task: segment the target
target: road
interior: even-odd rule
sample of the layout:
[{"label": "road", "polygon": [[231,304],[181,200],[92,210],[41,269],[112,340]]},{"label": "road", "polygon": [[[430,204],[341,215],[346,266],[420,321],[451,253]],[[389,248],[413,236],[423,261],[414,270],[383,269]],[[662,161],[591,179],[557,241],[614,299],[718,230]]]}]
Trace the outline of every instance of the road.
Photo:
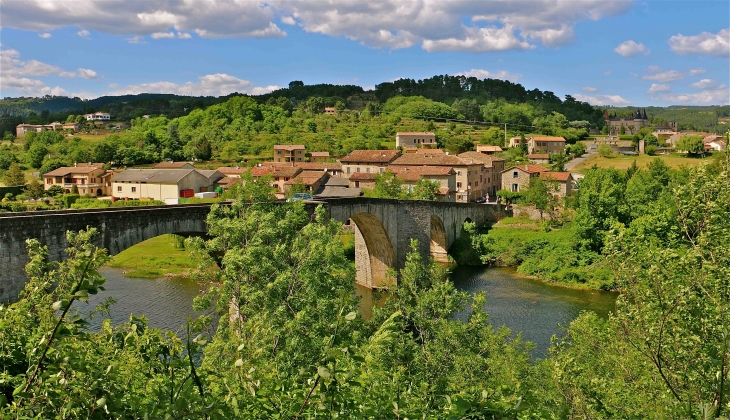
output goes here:
[{"label": "road", "polygon": [[587,159],[597,154],[597,152],[589,152],[580,157],[576,158],[565,164],[565,170],[567,171],[571,171],[577,166],[584,162]]}]

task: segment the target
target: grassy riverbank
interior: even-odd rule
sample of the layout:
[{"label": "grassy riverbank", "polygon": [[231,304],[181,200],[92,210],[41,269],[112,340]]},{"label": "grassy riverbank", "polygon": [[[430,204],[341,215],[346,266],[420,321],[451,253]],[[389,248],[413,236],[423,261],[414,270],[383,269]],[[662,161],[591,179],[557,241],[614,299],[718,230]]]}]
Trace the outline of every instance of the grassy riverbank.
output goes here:
[{"label": "grassy riverbank", "polygon": [[191,269],[197,268],[197,261],[192,260],[189,255],[189,251],[175,247],[176,240],[173,235],[163,235],[147,240],[127,249],[114,257],[108,265],[112,267],[122,269],[126,277],[137,278],[157,278],[165,276],[172,277],[187,277]]}]

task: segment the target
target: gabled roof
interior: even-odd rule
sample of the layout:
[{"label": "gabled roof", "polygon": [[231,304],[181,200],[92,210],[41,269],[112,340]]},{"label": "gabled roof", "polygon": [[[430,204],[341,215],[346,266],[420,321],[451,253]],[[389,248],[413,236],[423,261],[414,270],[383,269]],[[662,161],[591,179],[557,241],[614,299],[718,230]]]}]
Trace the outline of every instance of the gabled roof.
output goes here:
[{"label": "gabled roof", "polygon": [[320,171],[302,171],[295,177],[285,182],[285,185],[289,185],[301,183],[307,186],[311,186],[318,182],[329,175],[325,173]]},{"label": "gabled roof", "polygon": [[342,165],[338,162],[294,162],[294,166],[302,168],[304,170],[315,170],[324,171],[325,169],[330,170],[342,170]]},{"label": "gabled roof", "polygon": [[463,166],[473,164],[481,164],[472,158],[460,158],[460,157],[443,153],[436,153],[429,151],[426,149],[422,149],[415,153],[408,153],[401,156],[392,162],[392,165],[401,165],[420,166],[424,165],[445,166]]},{"label": "gabled roof", "polygon": [[558,136],[534,136],[530,139],[537,141],[546,141],[561,142],[565,142],[565,138]]},{"label": "gabled roof", "polygon": [[397,150],[354,150],[344,157],[340,159],[340,162],[346,163],[350,162],[355,163],[389,163],[402,154]]},{"label": "gabled roof", "polygon": [[275,150],[285,150],[289,151],[300,150],[305,150],[305,146],[303,145],[274,145],[273,148]]},{"label": "gabled roof", "polygon": [[217,170],[197,170],[198,172],[207,178],[212,182],[213,182],[219,179],[223,178],[223,174],[221,173]]},{"label": "gabled roof", "polygon": [[564,182],[568,181],[571,177],[571,172],[540,172],[540,178],[542,179],[555,181]]},{"label": "gabled roof", "polygon": [[397,178],[407,181],[417,181],[424,177],[454,175],[455,173],[452,167],[444,166],[393,166],[388,168],[388,171],[393,172]]},{"label": "gabled roof", "polygon": [[158,163],[153,167],[156,169],[182,169],[187,167],[188,166],[193,166],[193,164],[188,162],[180,161],[182,162],[162,162]]},{"label": "gabled roof", "polygon": [[398,132],[397,131],[396,136],[401,135],[416,135],[431,136],[435,136],[435,133],[433,132]]},{"label": "gabled roof", "polygon": [[85,175],[102,169],[101,167],[89,166],[83,166],[79,167],[64,167],[58,168],[43,175],[44,176],[64,176],[74,174],[81,174]]},{"label": "gabled roof", "polygon": [[490,145],[478,145],[477,147],[479,150],[491,152],[501,152],[503,151],[501,147],[500,146]]},{"label": "gabled roof", "polygon": [[312,157],[328,157],[330,156],[329,152],[325,152],[311,152],[308,154]]},{"label": "gabled roof", "polygon": [[246,172],[250,168],[244,167],[218,167],[217,169],[221,174],[228,175],[240,175]]},{"label": "gabled roof", "polygon": [[549,154],[529,154],[528,157],[528,159],[549,159]]},{"label": "gabled roof", "polygon": [[485,165],[486,166],[491,166],[493,162],[497,162],[504,161],[504,159],[495,156],[473,151],[467,151],[469,152],[464,152],[458,155],[457,156],[463,159],[472,159],[477,162]]},{"label": "gabled roof", "polygon": [[162,183],[176,183],[197,170],[193,169],[129,169],[122,172],[118,173],[112,177],[112,182],[120,182],[124,181],[131,182]]},{"label": "gabled roof", "polygon": [[257,166],[251,169],[251,175],[254,177],[260,177],[265,175],[270,174],[274,177],[288,177],[290,178],[295,176],[303,170],[299,167],[285,166],[281,166],[266,165],[262,166]]},{"label": "gabled roof", "polygon": [[522,170],[523,171],[532,174],[544,172],[548,172],[548,169],[540,165],[530,164],[526,165],[513,166],[502,171],[504,173],[514,169]]},{"label": "gabled roof", "polygon": [[359,197],[362,193],[360,188],[347,188],[326,186],[325,187],[322,192],[316,195],[316,197],[320,198],[333,197]]}]

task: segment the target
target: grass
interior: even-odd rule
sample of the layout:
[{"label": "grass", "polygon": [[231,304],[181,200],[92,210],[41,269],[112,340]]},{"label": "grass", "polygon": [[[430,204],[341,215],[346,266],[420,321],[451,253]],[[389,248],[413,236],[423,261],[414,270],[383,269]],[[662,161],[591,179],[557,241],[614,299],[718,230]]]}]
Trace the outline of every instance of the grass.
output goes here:
[{"label": "grass", "polygon": [[156,278],[167,276],[186,277],[190,270],[197,267],[197,262],[190,259],[188,251],[175,248],[175,241],[172,235],[162,235],[157,237],[147,240],[125,250],[112,258],[108,266],[123,269],[126,277],[141,278]]},{"label": "grass", "polygon": [[703,163],[710,163],[708,158],[700,158],[688,157],[684,155],[674,154],[669,155],[649,156],[648,155],[630,156],[625,156],[619,155],[615,157],[607,158],[597,155],[590,157],[580,164],[574,170],[582,173],[589,169],[594,165],[603,168],[607,168],[612,167],[616,169],[623,170],[628,169],[632,164],[634,160],[640,168],[646,167],[653,159],[661,159],[670,167],[675,169],[684,166],[698,166]]}]

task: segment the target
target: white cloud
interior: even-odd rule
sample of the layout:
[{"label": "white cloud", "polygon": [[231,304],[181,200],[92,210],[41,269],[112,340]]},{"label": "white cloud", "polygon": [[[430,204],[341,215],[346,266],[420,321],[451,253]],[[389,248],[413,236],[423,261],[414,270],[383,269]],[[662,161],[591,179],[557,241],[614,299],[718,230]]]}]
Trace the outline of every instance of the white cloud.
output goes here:
[{"label": "white cloud", "polygon": [[116,83],[109,83],[108,86],[110,88],[116,88],[120,86]]},{"label": "white cloud", "polygon": [[699,81],[690,85],[690,87],[692,87],[698,89],[717,89],[721,87],[722,86],[719,82],[709,79],[703,79]]},{"label": "white cloud", "polygon": [[89,69],[79,68],[77,73],[78,77],[80,77],[86,79],[94,79],[98,77],[97,73],[93,70]]},{"label": "white cloud", "polygon": [[610,76],[612,73],[613,72],[609,70],[605,72],[604,71],[604,76]]},{"label": "white cloud", "polygon": [[48,95],[67,96],[69,92],[58,86],[52,88],[45,85],[45,83],[40,80],[23,77],[18,77],[10,75],[4,75],[0,80],[0,91],[3,92],[3,96],[8,96],[7,91],[13,91],[17,92],[22,96],[43,96]]},{"label": "white cloud", "polygon": [[668,41],[668,43],[673,52],[681,55],[696,54],[703,54],[715,56],[730,56],[730,28],[721,30],[716,34],[705,32],[692,36],[686,36],[679,34],[671,37]]},{"label": "white cloud", "polygon": [[78,30],[77,35],[80,37],[84,38],[88,38],[90,34],[91,33],[87,30],[83,29],[79,31]]},{"label": "white cloud", "polygon": [[602,95],[590,96],[577,93],[572,95],[577,101],[587,102],[593,105],[612,105],[619,106],[631,104],[632,102],[618,95]]},{"label": "white cloud", "polygon": [[660,92],[667,92],[671,90],[671,86],[664,84],[651,84],[650,88],[648,89],[646,93],[651,94],[657,93]]},{"label": "white cloud", "polygon": [[397,49],[419,45],[427,51],[464,51],[479,52],[534,48],[534,42],[553,48],[571,43],[575,37],[574,28],[577,23],[623,14],[633,6],[633,0],[531,0],[528,7],[524,1],[489,0],[465,2],[433,0],[404,1],[400,0],[380,0],[374,3],[355,0],[271,0],[267,1],[223,0],[180,0],[176,1],[160,0],[133,1],[121,0],[25,0],[21,2],[7,1],[3,3],[3,17],[7,26],[24,30],[45,31],[66,26],[76,26],[107,33],[130,36],[133,42],[140,42],[141,37],[173,32],[196,33],[201,37],[216,38],[282,37],[287,35],[274,21],[287,25],[299,25],[306,31],[354,40],[371,47]]},{"label": "white cloud", "polygon": [[257,95],[267,93],[281,88],[278,86],[255,87],[251,81],[238,78],[227,74],[219,73],[200,76],[198,82],[194,82],[178,83],[163,81],[130,85],[123,88],[107,93],[109,95],[120,95],[146,93],[167,93],[196,96],[224,96],[234,92],[252,94]]},{"label": "white cloud", "polygon": [[191,39],[192,37],[189,33],[181,32],[177,32],[177,38],[182,39]]},{"label": "white cloud", "polygon": [[175,33],[173,32],[156,32],[149,35],[154,39],[171,38],[175,38]]},{"label": "white cloud", "polygon": [[690,69],[689,74],[692,76],[706,73],[706,70],[703,68],[692,68],[694,69]]},{"label": "white cloud", "polygon": [[588,92],[593,93],[598,91],[598,89],[594,87],[584,86],[581,90],[585,92]]},{"label": "white cloud", "polygon": [[142,36],[133,36],[135,37],[125,38],[125,40],[130,44],[146,44]]},{"label": "white cloud", "polygon": [[487,70],[481,69],[472,69],[465,72],[456,73],[455,75],[457,76],[474,77],[478,79],[491,79],[508,80],[516,84],[523,75],[509,72],[504,70],[493,72]]},{"label": "white cloud", "polygon": [[707,90],[697,93],[680,94],[668,93],[653,97],[652,100],[661,101],[676,105],[725,105],[730,104],[730,92],[725,85],[721,85],[721,88],[711,90]]},{"label": "white cloud", "polygon": [[40,38],[47,39],[52,37],[52,34],[50,33],[39,33],[38,35]]},{"label": "white cloud", "polygon": [[641,53],[645,55],[649,55],[649,50],[641,43],[637,43],[632,40],[628,40],[618,45],[614,50],[617,53],[625,57],[632,57],[637,54]]},{"label": "white cloud", "polygon": [[685,77],[684,73],[676,70],[663,71],[660,67],[656,66],[651,66],[646,69],[648,73],[640,77],[644,80],[650,80],[659,82],[664,83],[681,80]]},{"label": "white cloud", "polygon": [[19,60],[20,54],[17,50],[11,49],[0,50],[0,68],[2,68],[3,77],[10,76],[47,76],[60,73],[62,71],[59,67],[40,62],[36,60],[24,61]]}]

